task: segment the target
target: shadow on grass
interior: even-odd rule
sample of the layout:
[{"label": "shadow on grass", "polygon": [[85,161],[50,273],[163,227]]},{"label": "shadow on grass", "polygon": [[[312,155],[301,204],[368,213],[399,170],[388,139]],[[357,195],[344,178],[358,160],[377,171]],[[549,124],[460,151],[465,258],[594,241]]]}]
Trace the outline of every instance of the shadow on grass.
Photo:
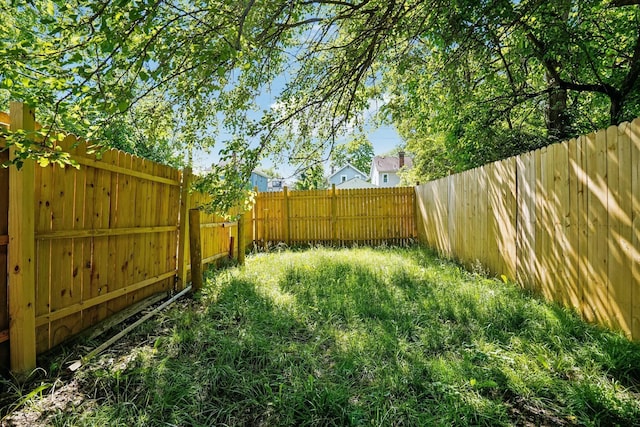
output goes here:
[{"label": "shadow on grass", "polygon": [[640,346],[612,333],[582,323],[573,313],[540,301],[514,287],[470,273],[421,249],[359,249],[343,250],[318,249],[248,257],[246,267],[220,272],[209,279],[199,303],[183,304],[165,314],[133,338],[149,343],[121,357],[106,356],[77,375],[78,388],[88,399],[72,408],[55,411],[46,423],[56,425],[262,425],[506,425],[530,423],[540,425],[637,425],[640,418],[639,389]]}]

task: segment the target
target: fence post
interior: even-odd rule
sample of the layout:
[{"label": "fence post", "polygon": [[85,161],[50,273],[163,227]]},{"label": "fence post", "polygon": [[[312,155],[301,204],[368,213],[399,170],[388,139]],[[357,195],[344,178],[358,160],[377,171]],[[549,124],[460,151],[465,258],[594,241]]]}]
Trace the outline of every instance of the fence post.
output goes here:
[{"label": "fence post", "polygon": [[238,237],[237,248],[238,252],[237,259],[239,265],[243,265],[245,261],[245,249],[246,251],[245,244],[246,244],[245,239],[245,218],[246,212],[241,214],[238,220],[237,231]]},{"label": "fence post", "polygon": [[203,278],[202,275],[202,266],[201,243],[200,216],[200,209],[189,209],[189,232],[190,248],[191,272],[192,292],[198,292],[202,287]]},{"label": "fence post", "polygon": [[[9,208],[8,227],[9,231],[8,260],[8,297],[10,325],[9,329],[10,345],[10,366],[12,371],[18,374],[24,374],[36,368],[35,301],[35,194],[35,169],[33,160],[25,160],[19,170],[14,166],[9,168]],[[35,126],[35,118],[33,110],[23,103],[10,102],[10,130],[14,132],[20,130],[32,132]],[[16,159],[15,146],[11,146],[9,152],[10,160]]]},{"label": "fence post", "polygon": [[285,186],[283,189],[283,227],[285,242],[290,247],[290,233],[289,210],[289,201],[288,188]]},{"label": "fence post", "polygon": [[180,291],[186,287],[187,279],[187,269],[188,261],[186,255],[186,250],[188,243],[189,215],[188,213],[190,197],[189,188],[191,183],[192,173],[191,167],[188,167],[183,170],[180,200],[180,210],[179,214],[180,218],[180,223],[178,243],[178,260],[177,283],[177,291]]}]

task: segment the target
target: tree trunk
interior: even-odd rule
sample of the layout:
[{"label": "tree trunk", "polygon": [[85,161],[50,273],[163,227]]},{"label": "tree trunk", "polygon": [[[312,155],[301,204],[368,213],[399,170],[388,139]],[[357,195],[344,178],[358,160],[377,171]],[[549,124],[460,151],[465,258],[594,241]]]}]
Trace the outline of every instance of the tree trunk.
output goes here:
[{"label": "tree trunk", "polygon": [[624,103],[623,97],[616,96],[610,95],[610,100],[611,104],[610,109],[610,125],[617,125],[621,122],[622,110]]},{"label": "tree trunk", "polygon": [[549,138],[556,140],[562,140],[568,138],[570,135],[570,121],[567,112],[567,101],[568,95],[566,89],[557,89],[549,93],[546,115],[546,121],[548,134]]}]

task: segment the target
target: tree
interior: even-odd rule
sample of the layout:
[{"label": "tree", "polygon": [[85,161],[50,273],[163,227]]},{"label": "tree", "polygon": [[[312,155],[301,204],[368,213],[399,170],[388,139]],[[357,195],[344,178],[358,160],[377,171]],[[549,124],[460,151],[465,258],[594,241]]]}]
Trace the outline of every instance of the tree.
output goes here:
[{"label": "tree", "polygon": [[159,100],[152,103],[147,100],[143,100],[132,107],[127,113],[108,123],[103,131],[104,139],[108,144],[108,148],[114,148],[160,163],[179,168],[185,166],[184,151],[186,147],[179,144],[179,140],[174,134],[175,129],[173,112],[168,104]]},{"label": "tree", "polygon": [[[50,130],[76,124],[91,136],[104,137],[109,125],[145,99],[158,99],[171,105],[178,118],[173,133],[183,145],[211,147],[218,126],[223,126],[233,135],[220,154],[228,158],[234,153],[245,160],[241,169],[213,171],[216,177],[225,176],[225,181],[210,179],[208,190],[222,198],[245,197],[241,185],[262,157],[271,152],[294,160],[311,148],[322,153],[330,152],[339,138],[364,121],[362,114],[374,99],[387,104],[384,118],[396,123],[418,158],[439,150],[437,170],[459,170],[587,130],[640,115],[640,42],[639,7],[635,1],[578,0],[499,0],[485,3],[472,0],[393,1],[381,0],[279,0],[256,2],[252,0],[144,0],[137,2],[97,2],[85,0],[15,0],[0,13],[0,86],[10,94],[7,98],[29,100],[45,111]],[[254,98],[285,69],[290,69],[288,83],[269,112],[255,112]]]},{"label": "tree", "polygon": [[627,24],[638,21],[638,7],[622,8],[596,1],[571,2],[503,1],[490,3],[485,7],[473,7],[467,2],[456,2],[441,18],[424,45],[412,50],[405,63],[384,75],[393,99],[386,109],[406,140],[408,148],[416,153],[416,165],[425,179],[440,176],[540,147],[554,141],[638,116],[638,71],[640,56],[639,26]]},{"label": "tree", "polygon": [[331,165],[337,168],[341,167],[349,163],[361,171],[368,175],[370,173],[371,163],[374,156],[374,149],[372,143],[363,135],[358,135],[348,142],[335,147],[331,154]]},{"label": "tree", "polygon": [[298,179],[295,183],[294,190],[312,190],[325,189],[327,186],[324,174],[324,169],[321,163],[315,163],[308,166],[299,173]]}]

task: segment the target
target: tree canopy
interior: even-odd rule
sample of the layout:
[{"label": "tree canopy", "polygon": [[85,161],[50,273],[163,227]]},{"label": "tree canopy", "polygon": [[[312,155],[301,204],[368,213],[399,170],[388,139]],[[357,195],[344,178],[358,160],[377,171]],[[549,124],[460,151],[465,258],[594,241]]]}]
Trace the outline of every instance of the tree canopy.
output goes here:
[{"label": "tree canopy", "polygon": [[[431,178],[525,151],[554,141],[640,115],[640,6],[636,0],[493,0],[395,0],[194,0],[91,1],[87,0],[3,0],[0,16],[0,100],[21,100],[37,106],[40,118],[50,130],[65,129],[94,138],[109,139],[117,130],[134,129],[143,137],[155,128],[163,131],[159,152],[170,143],[175,151],[212,146],[221,127],[232,135],[221,150],[222,157],[240,156],[244,161],[213,173],[228,181],[210,179],[207,188],[229,200],[217,206],[222,210],[243,194],[242,185],[230,187],[232,172],[246,178],[264,155],[303,166],[306,159],[326,156],[342,137],[363,124],[364,114],[376,102],[384,105],[376,119],[394,123],[414,154],[418,177]],[[258,111],[255,98],[270,87],[276,78],[287,80],[270,111]]]}]

